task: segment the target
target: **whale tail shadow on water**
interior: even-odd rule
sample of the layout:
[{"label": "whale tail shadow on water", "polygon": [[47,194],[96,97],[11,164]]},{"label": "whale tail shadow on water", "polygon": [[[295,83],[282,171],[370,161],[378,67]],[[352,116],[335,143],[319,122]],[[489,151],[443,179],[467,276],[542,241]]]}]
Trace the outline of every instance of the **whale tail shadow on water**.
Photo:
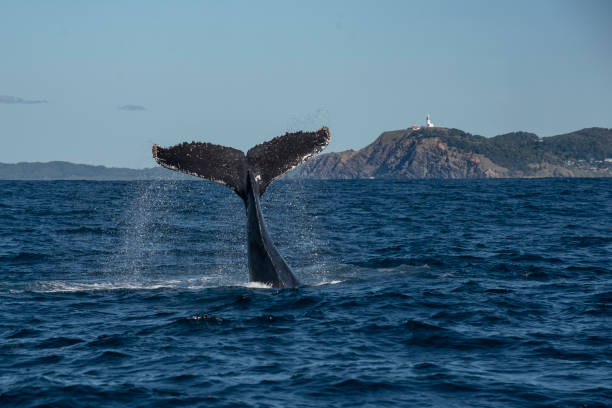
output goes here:
[{"label": "whale tail shadow on water", "polygon": [[324,149],[330,141],[330,133],[326,126],[315,132],[303,132],[289,133],[258,145],[250,149],[246,155],[241,151],[236,149],[208,143],[193,142],[180,144],[167,148],[153,145],[153,156],[161,166],[200,177],[223,184],[234,190],[243,200],[246,208],[247,216],[248,255],[249,275],[251,281],[269,284],[275,287],[299,287],[299,282],[274,245],[266,230],[259,202],[259,198],[273,181]]}]

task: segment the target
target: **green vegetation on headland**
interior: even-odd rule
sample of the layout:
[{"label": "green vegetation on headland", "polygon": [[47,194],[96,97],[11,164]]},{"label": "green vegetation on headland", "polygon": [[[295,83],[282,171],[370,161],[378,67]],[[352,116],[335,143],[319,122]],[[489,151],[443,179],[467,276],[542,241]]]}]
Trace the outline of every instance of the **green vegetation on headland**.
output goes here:
[{"label": "green vegetation on headland", "polygon": [[[440,138],[449,145],[465,151],[469,151],[486,156],[495,163],[506,168],[519,171],[529,172],[533,166],[545,163],[560,165],[567,165],[567,161],[573,161],[582,160],[590,162],[603,162],[607,158],[612,158],[612,133],[609,129],[595,128],[590,128],[563,135],[541,138],[534,134],[525,132],[515,132],[488,138],[480,136],[473,136],[456,129],[452,129],[447,132],[440,132]],[[434,130],[433,134],[439,133]]]},{"label": "green vegetation on headland", "polygon": [[[389,179],[416,178],[495,178],[518,177],[612,177],[612,129],[590,128],[562,135],[540,138],[534,134],[525,132],[515,132],[488,138],[472,135],[457,129],[435,127],[384,132],[372,143],[361,150],[322,154],[310,160],[287,176],[292,178],[331,179],[385,178]],[[34,163],[0,164],[0,180],[143,180],[166,179],[194,179],[194,177],[158,167],[139,170],[126,168],[111,168],[55,161],[46,163]]]}]

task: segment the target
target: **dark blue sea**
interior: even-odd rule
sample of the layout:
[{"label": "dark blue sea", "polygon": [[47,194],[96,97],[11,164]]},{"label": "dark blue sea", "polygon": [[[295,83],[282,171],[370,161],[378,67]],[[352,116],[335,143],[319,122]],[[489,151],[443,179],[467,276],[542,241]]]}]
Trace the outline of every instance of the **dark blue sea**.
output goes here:
[{"label": "dark blue sea", "polygon": [[351,181],[280,181],[272,185],[262,199],[264,216],[276,245],[304,286],[280,291],[247,281],[245,209],[239,197],[223,186],[205,181],[103,182],[0,182],[0,407],[603,407],[612,405],[612,179],[541,179],[537,180]]}]

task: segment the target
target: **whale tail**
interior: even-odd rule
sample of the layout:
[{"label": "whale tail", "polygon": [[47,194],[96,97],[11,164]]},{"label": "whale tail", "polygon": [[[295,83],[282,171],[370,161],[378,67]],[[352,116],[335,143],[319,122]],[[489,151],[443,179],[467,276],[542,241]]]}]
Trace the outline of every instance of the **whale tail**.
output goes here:
[{"label": "whale tail", "polygon": [[195,142],[179,144],[168,148],[153,145],[153,158],[162,166],[177,171],[193,175],[226,185],[244,199],[246,195],[246,184],[247,172],[251,171],[258,184],[260,196],[264,193],[267,188],[273,181],[311,157],[322,151],[328,144],[330,140],[330,132],[326,126],[315,132],[305,132],[287,133],[251,148],[246,155],[238,149],[207,143]]}]

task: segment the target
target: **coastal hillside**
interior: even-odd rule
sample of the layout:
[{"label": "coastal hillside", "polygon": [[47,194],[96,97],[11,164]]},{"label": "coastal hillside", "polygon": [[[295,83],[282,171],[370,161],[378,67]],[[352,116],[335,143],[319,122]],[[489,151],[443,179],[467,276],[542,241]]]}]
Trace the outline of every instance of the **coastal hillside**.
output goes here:
[{"label": "coastal hillside", "polygon": [[374,142],[360,150],[323,154],[300,166],[291,176],[298,178],[324,179],[403,178],[411,179],[432,178],[437,179],[456,178],[567,177],[612,177],[612,129],[598,128],[589,128],[566,134],[542,138],[528,132],[516,132],[488,138],[472,135],[457,129],[435,127],[429,128],[397,130],[382,133]]},{"label": "coastal hillside", "polygon": [[42,162],[24,162],[13,164],[0,163],[0,180],[118,180],[141,180],[164,179],[174,179],[195,178],[195,177],[171,171],[161,167],[142,169],[118,168],[111,168],[103,166],[97,166],[82,164],[78,164],[62,161]]},{"label": "coastal hillside", "polygon": [[[472,135],[457,129],[435,128],[408,129],[384,132],[372,143],[360,150],[323,154],[309,160],[286,177],[291,178],[330,179],[364,179],[373,178],[396,179],[412,179],[546,177],[612,177],[612,129],[590,128],[562,135],[541,138],[532,133],[516,132],[488,138]],[[195,177],[158,167],[143,169],[113,168],[58,161],[43,163],[32,163],[0,164],[0,180],[142,180],[165,179],[196,179]]]}]

